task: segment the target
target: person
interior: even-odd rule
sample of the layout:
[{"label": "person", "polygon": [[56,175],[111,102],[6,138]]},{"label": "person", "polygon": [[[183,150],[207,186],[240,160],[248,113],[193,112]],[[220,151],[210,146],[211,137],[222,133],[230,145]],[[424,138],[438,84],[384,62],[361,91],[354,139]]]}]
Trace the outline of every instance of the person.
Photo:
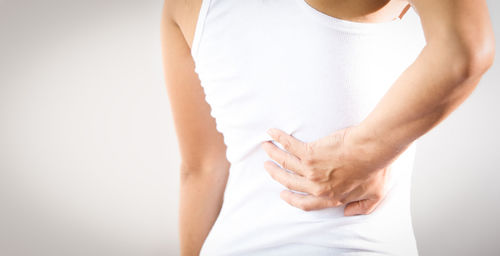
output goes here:
[{"label": "person", "polygon": [[166,0],[163,8],[161,29],[165,78],[181,155],[179,229],[181,255],[418,255],[410,214],[410,190],[412,165],[417,139],[444,120],[469,96],[494,61],[494,39],[486,0],[334,0],[276,0],[272,1]]}]

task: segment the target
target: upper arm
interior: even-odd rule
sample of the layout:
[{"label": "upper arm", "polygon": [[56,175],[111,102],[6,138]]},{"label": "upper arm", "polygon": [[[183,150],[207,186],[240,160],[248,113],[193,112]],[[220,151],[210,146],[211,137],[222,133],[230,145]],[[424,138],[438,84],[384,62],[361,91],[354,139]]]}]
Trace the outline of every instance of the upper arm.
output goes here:
[{"label": "upper arm", "polygon": [[459,56],[463,56],[468,63],[468,69],[478,70],[470,72],[479,72],[490,67],[492,64],[494,56],[494,40],[493,31],[487,6],[486,0],[408,0],[419,14],[426,39],[428,45],[438,45],[447,50],[454,51]]},{"label": "upper arm", "polygon": [[197,171],[203,169],[214,169],[227,168],[228,164],[226,157],[226,147],[223,141],[223,135],[216,130],[216,124],[214,119],[210,114],[210,107],[206,101],[204,92],[197,75],[194,70],[194,62],[191,56],[190,49],[179,27],[172,17],[168,4],[166,0],[162,15],[161,32],[163,61],[165,78],[168,96],[170,101],[171,110],[178,139],[180,152],[182,159],[182,166],[190,170]]}]

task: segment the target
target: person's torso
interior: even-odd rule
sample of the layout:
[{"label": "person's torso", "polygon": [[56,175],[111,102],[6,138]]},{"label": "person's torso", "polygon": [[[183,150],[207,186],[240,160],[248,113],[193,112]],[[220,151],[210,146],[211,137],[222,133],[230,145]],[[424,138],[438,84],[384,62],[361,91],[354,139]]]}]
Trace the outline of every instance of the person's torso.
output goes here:
[{"label": "person's torso", "polygon": [[[198,74],[218,130],[223,134],[227,150],[227,158],[231,164],[230,173],[221,211],[202,248],[201,255],[250,255],[264,248],[275,248],[285,244],[302,243],[304,248],[324,248],[325,252],[369,251],[378,253],[410,255],[416,253],[409,209],[409,189],[415,146],[414,144],[394,162],[391,175],[391,189],[381,205],[371,215],[344,217],[342,207],[307,212],[291,206],[279,198],[279,192],[285,188],[267,174],[263,166],[268,157],[260,146],[261,141],[272,139],[266,134],[266,129],[274,127],[286,131],[301,141],[313,141],[329,134],[338,129],[357,124],[366,117],[398,77],[415,59],[425,43],[418,16],[412,8],[400,19],[378,23],[361,23],[334,18],[313,8],[303,0],[203,0],[191,50]],[[285,248],[277,253],[284,253]]]}]

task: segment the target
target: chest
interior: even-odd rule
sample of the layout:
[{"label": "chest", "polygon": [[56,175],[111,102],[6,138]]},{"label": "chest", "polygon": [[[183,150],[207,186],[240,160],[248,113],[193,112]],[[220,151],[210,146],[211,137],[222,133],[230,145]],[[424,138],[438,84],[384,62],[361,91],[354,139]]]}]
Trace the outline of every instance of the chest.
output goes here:
[{"label": "chest", "polygon": [[[349,21],[368,23],[384,22],[392,20],[397,17],[402,18],[406,13],[410,6],[406,1],[386,0],[300,0],[318,11],[330,16]],[[203,0],[179,1],[178,7],[173,10],[177,22],[190,48],[193,40],[199,13]]]}]

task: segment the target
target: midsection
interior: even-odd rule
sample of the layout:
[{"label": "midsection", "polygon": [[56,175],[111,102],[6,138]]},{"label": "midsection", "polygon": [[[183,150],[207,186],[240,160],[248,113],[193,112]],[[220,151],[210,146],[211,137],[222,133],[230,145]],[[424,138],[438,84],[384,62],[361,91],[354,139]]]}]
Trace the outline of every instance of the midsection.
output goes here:
[{"label": "midsection", "polygon": [[265,157],[262,153],[258,151],[248,156],[245,160],[232,165],[230,175],[224,196],[224,202],[220,213],[206,241],[205,250],[208,254],[227,251],[229,255],[245,255],[244,252],[265,248],[285,246],[276,250],[283,253],[292,248],[293,243],[305,250],[319,249],[327,255],[336,254],[341,248],[348,252],[370,251],[382,255],[414,255],[407,252],[412,249],[413,230],[411,226],[410,203],[410,181],[413,153],[413,148],[409,148],[397,161],[393,170],[399,177],[393,183],[384,199],[370,215],[361,215],[349,217],[343,216],[344,206],[312,211],[304,211],[288,204],[280,198],[279,193],[286,188],[272,179],[260,166]]}]

